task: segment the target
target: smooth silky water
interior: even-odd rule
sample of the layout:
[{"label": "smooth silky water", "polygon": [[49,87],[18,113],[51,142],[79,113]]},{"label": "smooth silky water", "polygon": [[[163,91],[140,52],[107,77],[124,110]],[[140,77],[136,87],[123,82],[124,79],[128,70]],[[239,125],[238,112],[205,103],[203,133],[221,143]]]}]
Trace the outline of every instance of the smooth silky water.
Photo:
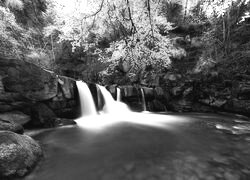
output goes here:
[{"label": "smooth silky water", "polygon": [[[32,173],[25,178],[25,180],[138,180],[156,180],[160,179],[165,180],[178,180],[205,179],[250,180],[250,123],[238,116],[234,115],[203,114],[201,113],[161,113],[157,114],[149,113],[139,113],[131,112],[123,103],[115,101],[107,90],[103,86],[98,86],[103,94],[105,101],[104,109],[100,112],[85,110],[89,113],[82,114],[82,117],[76,120],[78,126],[69,126],[48,130],[33,137],[40,142],[44,149],[44,157]],[[82,107],[89,108],[93,107],[94,102],[89,98],[87,107],[81,104]],[[84,100],[90,94],[80,93],[80,94]],[[80,91],[79,85],[88,88],[79,81],[77,85]]]}]

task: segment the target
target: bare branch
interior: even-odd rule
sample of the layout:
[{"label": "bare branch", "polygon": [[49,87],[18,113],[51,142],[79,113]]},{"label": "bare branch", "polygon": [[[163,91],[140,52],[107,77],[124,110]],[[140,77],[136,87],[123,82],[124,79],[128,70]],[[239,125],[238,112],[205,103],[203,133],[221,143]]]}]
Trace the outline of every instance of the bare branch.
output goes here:
[{"label": "bare branch", "polygon": [[150,0],[147,0],[147,7],[149,15],[150,24],[151,28],[152,36],[154,39],[154,33],[152,21],[151,16],[151,11],[150,4]]},{"label": "bare branch", "polygon": [[101,4],[98,10],[94,13],[90,15],[83,17],[83,20],[97,15],[102,9],[104,4],[104,0],[102,0]]},{"label": "bare branch", "polygon": [[126,0],[128,10],[129,14],[129,18],[131,22],[132,28],[131,27],[131,32],[132,34],[137,31],[134,23],[132,17],[130,6],[129,0]]}]

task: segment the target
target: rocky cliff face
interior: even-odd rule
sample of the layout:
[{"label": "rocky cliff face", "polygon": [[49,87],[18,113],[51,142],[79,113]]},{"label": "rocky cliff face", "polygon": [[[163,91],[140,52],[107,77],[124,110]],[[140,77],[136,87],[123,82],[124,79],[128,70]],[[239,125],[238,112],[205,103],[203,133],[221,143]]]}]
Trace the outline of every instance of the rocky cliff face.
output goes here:
[{"label": "rocky cliff face", "polygon": [[76,86],[74,81],[66,78],[57,76],[49,72],[47,72],[32,64],[20,60],[8,59],[1,59],[0,60],[0,118],[4,117],[8,119],[14,116],[15,121],[23,122],[24,121],[32,126],[45,127],[53,126],[56,117],[62,117],[73,118],[77,117],[77,93]]}]

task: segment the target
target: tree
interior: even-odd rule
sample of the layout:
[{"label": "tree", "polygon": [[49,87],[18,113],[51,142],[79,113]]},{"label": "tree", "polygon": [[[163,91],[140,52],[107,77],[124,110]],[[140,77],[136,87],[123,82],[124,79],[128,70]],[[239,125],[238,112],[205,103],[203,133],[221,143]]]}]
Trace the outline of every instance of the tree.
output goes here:
[{"label": "tree", "polygon": [[[129,73],[135,73],[149,65],[155,70],[159,72],[170,65],[170,57],[180,53],[179,48],[175,48],[169,37],[161,33],[167,34],[168,30],[172,29],[172,23],[168,22],[161,10],[161,6],[164,1],[148,0],[143,1],[137,0],[133,1],[129,0],[117,0],[113,1],[109,0],[101,0],[97,1],[89,0],[89,4],[92,10],[85,8],[83,12],[81,8],[83,6],[82,1],[78,1],[72,2],[73,4],[74,13],[65,13],[63,8],[58,8],[59,4],[55,1],[53,1],[50,9],[47,14],[52,14],[54,21],[47,28],[45,32],[48,36],[55,30],[60,30],[59,37],[59,42],[66,41],[70,41],[72,45],[72,49],[74,52],[77,48],[81,48],[86,54],[97,55],[100,62],[111,64],[108,69],[114,72],[121,63],[126,63],[130,65]],[[56,8],[56,14],[53,14]]]}]

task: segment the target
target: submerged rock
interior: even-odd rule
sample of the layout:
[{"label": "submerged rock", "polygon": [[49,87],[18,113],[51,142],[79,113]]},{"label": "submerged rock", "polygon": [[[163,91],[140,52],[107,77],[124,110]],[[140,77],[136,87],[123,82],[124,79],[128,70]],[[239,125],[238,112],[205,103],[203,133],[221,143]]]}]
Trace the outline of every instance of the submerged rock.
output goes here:
[{"label": "submerged rock", "polygon": [[15,133],[8,131],[0,131],[0,179],[8,177],[18,177],[23,176],[28,173],[31,168],[36,164],[42,154],[42,152],[41,148],[38,143],[34,141],[31,137],[24,135],[19,135]]}]

